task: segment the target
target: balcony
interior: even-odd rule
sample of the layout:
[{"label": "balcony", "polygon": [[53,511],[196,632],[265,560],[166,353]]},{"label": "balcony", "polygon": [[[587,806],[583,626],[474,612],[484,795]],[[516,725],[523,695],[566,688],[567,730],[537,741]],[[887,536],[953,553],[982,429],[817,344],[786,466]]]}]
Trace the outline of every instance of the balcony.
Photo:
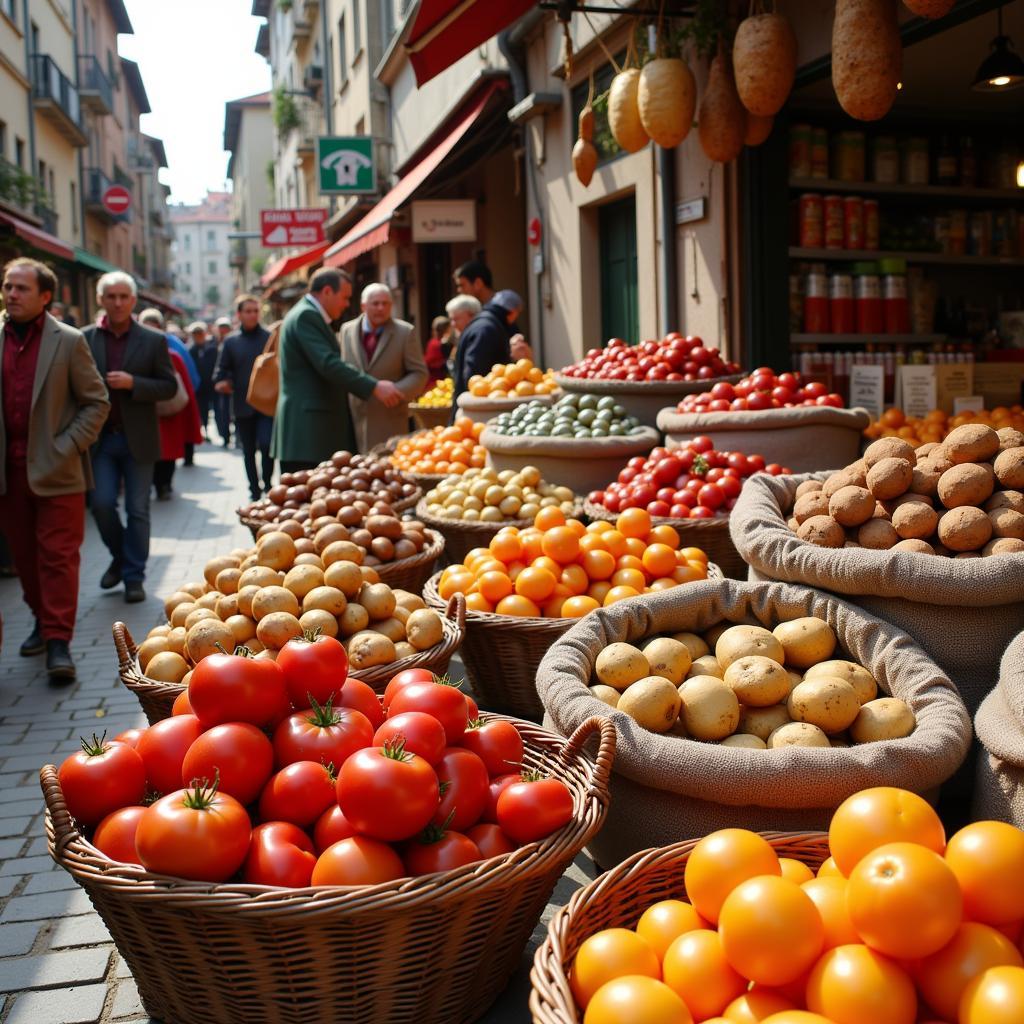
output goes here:
[{"label": "balcony", "polygon": [[40,219],[43,230],[52,235],[57,235],[58,231],[58,215],[56,210],[42,203],[36,203],[34,210],[35,215]]},{"label": "balcony", "polygon": [[303,4],[301,13],[298,5],[293,5],[291,10],[292,16],[292,44],[296,46],[305,45],[311,37],[312,33],[312,23],[308,18],[305,4]]},{"label": "balcony", "polygon": [[80,55],[78,64],[79,76],[79,94],[82,107],[86,108],[99,115],[109,115],[113,113],[114,106],[112,85],[95,56],[89,55]]},{"label": "balcony", "polygon": [[174,286],[174,276],[172,271],[168,268],[155,268],[151,277],[151,283],[154,287],[159,288],[172,289]]},{"label": "balcony", "polygon": [[31,72],[33,104],[74,147],[86,147],[88,140],[82,122],[79,94],[71,82],[49,55],[35,54],[31,58]]},{"label": "balcony", "polygon": [[131,206],[125,213],[119,214],[111,213],[103,204],[102,199],[104,194],[114,183],[101,168],[89,167],[84,170],[83,195],[86,212],[102,220],[107,224],[130,223],[132,219]]},{"label": "balcony", "polygon": [[129,135],[126,140],[126,159],[131,170],[136,171],[152,170],[155,164],[154,159],[148,148],[137,135]]},{"label": "balcony", "polygon": [[315,154],[316,138],[323,133],[323,111],[319,104],[305,97],[296,96],[296,107],[298,114],[298,125],[294,128],[296,140],[296,150],[299,156],[312,158]]}]

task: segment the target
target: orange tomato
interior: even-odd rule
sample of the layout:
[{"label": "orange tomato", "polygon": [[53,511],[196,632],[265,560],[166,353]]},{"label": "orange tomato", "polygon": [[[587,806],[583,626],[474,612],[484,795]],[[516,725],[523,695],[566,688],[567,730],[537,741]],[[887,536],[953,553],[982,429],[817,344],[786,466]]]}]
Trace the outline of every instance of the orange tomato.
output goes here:
[{"label": "orange tomato", "polygon": [[560,574],[559,582],[567,587],[573,595],[577,595],[585,593],[590,582],[586,572],[580,564],[566,566]]},{"label": "orange tomato", "polygon": [[709,928],[708,924],[689,903],[678,900],[665,900],[651,905],[642,915],[636,926],[636,932],[647,942],[660,958],[664,958],[665,952],[675,939],[685,933],[695,930]]},{"label": "orange tomato", "polygon": [[838,947],[827,952],[818,960],[808,980],[806,994],[807,1008],[838,1024],[912,1024],[916,1020],[917,998],[913,982],[904,970],[894,962],[864,945],[853,944]]},{"label": "orange tomato", "polygon": [[531,562],[531,568],[545,569],[553,575],[557,581],[561,574],[563,567],[559,562],[545,555],[540,556]]},{"label": "orange tomato", "polygon": [[974,922],[967,922],[962,924],[950,942],[936,953],[922,960],[915,966],[914,975],[921,993],[931,1008],[949,1021],[956,1018],[961,997],[972,980],[989,968],[1003,965],[1022,967],[1024,963],[1021,953],[1007,937],[992,927]]},{"label": "orange tomato", "polygon": [[603,986],[595,994],[584,1015],[584,1024],[693,1024],[693,1017],[685,1004],[670,988],[660,981],[643,976],[630,975],[616,979]]},{"label": "orange tomato", "polygon": [[568,618],[579,618],[600,607],[600,602],[585,594],[571,596],[565,599],[561,607],[561,616]]},{"label": "orange tomato", "polygon": [[820,954],[823,944],[824,928],[815,904],[795,883],[774,875],[765,875],[742,882],[726,898],[721,907],[718,923],[724,951],[732,967],[756,983],[773,986],[786,984],[810,968]]},{"label": "orange tomato", "polygon": [[584,554],[591,551],[608,551],[608,547],[603,534],[588,534],[579,540],[580,558]]},{"label": "orange tomato", "polygon": [[834,860],[841,873],[848,876],[860,859],[872,850],[887,843],[900,842],[918,843],[939,854],[945,850],[945,834],[941,821],[933,808],[917,794],[893,787],[875,787],[858,792],[843,802],[834,814],[829,830],[829,846]]},{"label": "orange tomato", "polygon": [[956,877],[941,857],[933,851],[912,842],[889,843],[872,851],[859,862],[849,877],[846,900],[851,922],[865,944],[886,955],[898,958],[926,957],[936,952],[950,941],[962,920],[962,898]]},{"label": "orange tomato", "polygon": [[796,1009],[792,1009],[776,1013],[764,1018],[764,1024],[836,1024],[833,1021],[821,1015],[808,1011]]},{"label": "orange tomato", "polygon": [[685,561],[702,561],[706,566],[709,560],[707,553],[697,547],[687,547],[680,550]]},{"label": "orange tomato", "polygon": [[735,1024],[759,1024],[773,1014],[796,1008],[793,1003],[779,994],[769,991],[754,989],[740,996],[728,1005],[724,1012],[724,1017]]},{"label": "orange tomato", "polygon": [[672,589],[678,585],[672,577],[663,577],[652,580],[648,589],[653,592]]},{"label": "orange tomato", "polygon": [[561,584],[556,584],[555,589],[547,600],[543,603],[542,610],[545,617],[553,618],[562,617],[562,610],[564,603],[571,595],[568,589]]},{"label": "orange tomato", "polygon": [[642,557],[645,552],[647,547],[646,543],[642,538],[634,537],[626,537],[625,542],[625,555],[631,555],[642,561]]},{"label": "orange tomato", "polygon": [[509,565],[517,564],[513,561],[507,565],[497,559],[492,557],[488,557],[474,562],[472,570],[476,576],[478,581],[485,574],[491,572],[497,572],[504,575],[508,574]]},{"label": "orange tomato", "polygon": [[603,604],[604,598],[611,589],[611,582],[603,581],[595,581],[587,590],[587,596]]},{"label": "orange tomato", "polygon": [[648,944],[633,931],[621,928],[604,929],[591,936],[582,943],[577,953],[570,972],[570,987],[578,1007],[586,1008],[595,992],[609,981],[628,975],[639,975],[661,980],[661,970],[658,957]]},{"label": "orange tomato", "polygon": [[806,882],[813,880],[814,875],[810,868],[801,861],[791,858],[780,858],[780,865],[783,878],[796,884],[801,885]]},{"label": "orange tomato", "polygon": [[669,576],[677,566],[676,551],[667,545],[659,543],[654,543],[649,545],[642,558],[643,569],[651,576],[655,578]]},{"label": "orange tomato", "polygon": [[507,531],[500,531],[491,540],[489,544],[489,551],[496,558],[505,564],[522,559],[522,544],[520,536]]},{"label": "orange tomato", "polygon": [[493,613],[495,609],[495,604],[479,593],[473,593],[466,596],[466,610],[489,613]]},{"label": "orange tomato", "polygon": [[551,529],[545,532],[542,539],[542,550],[544,555],[563,565],[567,565],[576,559],[580,550],[580,538],[571,526],[563,526]]},{"label": "orange tomato", "polygon": [[513,581],[504,572],[490,571],[481,574],[477,579],[480,595],[490,602],[495,604],[513,592]]},{"label": "orange tomato", "polygon": [[647,584],[647,578],[641,569],[631,568],[620,568],[611,576],[611,581],[613,588],[622,587],[631,587],[639,593],[643,591]]},{"label": "orange tomato", "polygon": [[509,563],[506,570],[507,574],[514,583],[522,571],[527,567],[525,563],[521,561],[515,561]]},{"label": "orange tomato", "polygon": [[710,834],[699,841],[691,852],[684,870],[684,882],[690,901],[701,916],[712,923],[717,923],[722,904],[731,891],[742,882],[759,875],[781,875],[781,870],[778,858],[770,844],[761,836],[743,829],[725,829]]},{"label": "orange tomato", "polygon": [[650,514],[646,510],[639,508],[631,508],[623,511],[616,520],[616,529],[627,538],[646,538],[652,528],[652,522]]},{"label": "orange tomato", "polygon": [[592,580],[606,580],[611,578],[616,569],[615,560],[608,551],[592,550],[584,553],[581,564],[588,577]]},{"label": "orange tomato", "polygon": [[821,865],[818,870],[816,877],[820,878],[827,877],[835,877],[846,878],[839,869],[833,857],[829,856]]},{"label": "orange tomato", "polygon": [[627,539],[621,532],[613,528],[608,531],[601,534],[603,542],[607,550],[617,559],[621,557],[627,553]]},{"label": "orange tomato", "polygon": [[532,562],[536,559],[543,556],[542,545],[542,539],[543,535],[538,531],[534,530],[523,531],[520,538],[523,553],[522,558],[527,561]]},{"label": "orange tomato", "polygon": [[673,941],[665,953],[662,966],[664,982],[681,998],[698,1021],[721,1013],[727,1005],[746,990],[748,981],[727,962],[720,935],[712,930],[691,930]]},{"label": "orange tomato", "polygon": [[822,920],[824,928],[823,950],[827,950],[842,945],[859,943],[860,939],[850,919],[846,905],[847,880],[839,876],[824,876],[820,876],[804,883],[800,886],[814,903]]},{"label": "orange tomato", "polygon": [[1024,918],[1024,832],[1006,823],[995,821],[983,821],[967,825],[950,839],[945,856],[946,862],[958,880],[963,894],[965,919],[991,924],[1007,924]]},{"label": "orange tomato", "polygon": [[574,533],[578,540],[587,534],[587,528],[581,520],[573,518],[569,518],[566,522],[566,528],[570,530]]},{"label": "orange tomato", "polygon": [[585,527],[587,534],[600,534],[614,529],[613,525],[610,522],[602,520],[596,520]]},{"label": "orange tomato", "polygon": [[523,570],[517,577],[514,583],[515,593],[539,604],[551,596],[557,584],[557,577],[545,568],[535,568],[531,566]]},{"label": "orange tomato", "polygon": [[441,598],[447,600],[457,593],[466,593],[474,582],[474,577],[468,572],[454,573],[446,578],[439,581],[438,591]]},{"label": "orange tomato", "polygon": [[959,1024],[1019,1024],[1024,1017],[1024,968],[1017,966],[996,966],[988,969],[971,981],[962,995],[959,1007]]},{"label": "orange tomato", "polygon": [[677,566],[671,573],[671,578],[678,584],[683,584],[695,582],[706,578],[706,570],[696,568],[688,563],[684,565]]},{"label": "orange tomato", "polygon": [[680,539],[678,532],[671,526],[667,524],[660,524],[652,527],[650,534],[646,538],[648,545],[657,544],[662,544],[666,545],[675,551],[679,547]]},{"label": "orange tomato", "polygon": [[479,547],[470,550],[464,558],[464,563],[468,568],[473,569],[476,562],[482,559],[486,559],[491,557],[492,553],[488,547]]},{"label": "orange tomato", "polygon": [[644,571],[644,564],[642,558],[627,554],[619,557],[616,561],[616,571],[620,571],[626,569],[633,569],[641,573]]},{"label": "orange tomato", "polygon": [[501,615],[507,615],[519,617],[542,617],[541,608],[533,601],[516,593],[502,599],[495,608],[495,613]]},{"label": "orange tomato", "polygon": [[627,585],[612,585],[606,594],[603,603],[605,607],[626,599],[638,596],[642,593],[642,588],[638,589]]},{"label": "orange tomato", "polygon": [[557,527],[566,526],[566,517],[559,507],[555,506],[548,506],[539,510],[534,521],[534,526],[539,530],[543,532]]}]

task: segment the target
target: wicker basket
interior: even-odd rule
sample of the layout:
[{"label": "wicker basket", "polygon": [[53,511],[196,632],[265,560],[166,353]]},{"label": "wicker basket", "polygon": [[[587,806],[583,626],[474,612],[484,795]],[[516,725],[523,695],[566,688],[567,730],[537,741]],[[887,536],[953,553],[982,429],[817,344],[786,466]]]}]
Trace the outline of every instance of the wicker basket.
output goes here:
[{"label": "wicker basket", "polygon": [[[718,517],[711,519],[680,519],[667,517],[651,516],[654,525],[667,524],[675,529],[684,545],[698,547],[705,551],[710,561],[717,564],[724,576],[746,581],[748,568],[736,549],[729,534],[729,517]],[[611,512],[600,505],[584,500],[583,512],[590,521],[603,520],[614,523],[618,517],[618,513]]]},{"label": "wicker basket", "polygon": [[[392,676],[403,670],[413,668],[426,668],[438,675],[446,674],[451,657],[460,647],[465,636],[466,613],[464,600],[458,595],[459,600],[451,600],[441,610],[443,614],[443,637],[441,643],[430,649],[392,663],[354,671],[349,675],[368,684],[378,693],[382,693]],[[112,628],[114,643],[118,659],[118,674],[124,686],[136,696],[150,724],[171,716],[174,702],[186,688],[180,684],[159,682],[145,677],[139,665],[136,646],[124,622],[115,622]]]},{"label": "wicker basket", "polygon": [[[606,719],[592,719],[568,740],[527,723],[518,723],[525,745],[524,764],[562,779],[574,793],[574,819],[555,835],[510,854],[447,872],[365,888],[320,887],[295,890],[252,885],[191,883],[106,860],[83,838],[68,815],[54,765],[41,771],[50,854],[87,892],[132,972],[147,1014],[170,1024],[300,1024],[316,1020],[336,1024],[464,1024],[477,1019],[507,984],[560,876],[602,823],[607,805],[607,783],[615,747],[615,730]],[[599,730],[601,742],[595,759],[583,751],[585,742]]]},{"label": "wicker basket", "polygon": [[509,526],[525,529],[532,525],[532,520],[507,520],[495,523],[485,522],[467,522],[436,517],[427,512],[425,498],[420,500],[416,508],[416,518],[430,528],[442,534],[445,542],[444,553],[445,561],[449,564],[457,564],[463,561],[468,552],[478,547],[487,547],[494,536],[501,530]]},{"label": "wicker basket", "polygon": [[427,543],[421,551],[407,558],[374,566],[381,580],[393,588],[403,589],[419,596],[426,581],[433,573],[435,564],[445,551],[446,540],[441,532],[428,528],[425,532]]},{"label": "wicker basket", "polygon": [[431,429],[437,426],[445,426],[450,422],[452,406],[430,406],[414,403],[409,406],[409,411],[420,430]]},{"label": "wicker basket", "polygon": [[[532,989],[529,1003],[533,1024],[576,1024],[580,1018],[569,986],[569,973],[576,954],[583,941],[600,930],[616,927],[633,928],[646,908],[663,899],[687,899],[683,880],[686,863],[697,839],[640,852],[574,893],[568,904],[557,912],[549,924],[547,938],[537,949],[531,974]],[[815,871],[829,855],[826,833],[762,833],[779,856],[800,860]]]}]

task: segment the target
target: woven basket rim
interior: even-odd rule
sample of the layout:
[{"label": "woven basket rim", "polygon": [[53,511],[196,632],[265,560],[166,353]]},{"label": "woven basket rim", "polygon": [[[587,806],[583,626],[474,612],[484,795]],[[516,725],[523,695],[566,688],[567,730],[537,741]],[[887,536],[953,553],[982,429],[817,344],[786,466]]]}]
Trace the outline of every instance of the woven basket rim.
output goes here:
[{"label": "woven basket rim", "polygon": [[[39,774],[46,807],[46,830],[51,855],[79,881],[87,876],[92,884],[105,885],[128,898],[159,897],[166,907],[179,901],[186,907],[192,899],[202,900],[202,911],[209,916],[246,914],[270,918],[279,924],[300,915],[325,914],[348,916],[357,914],[403,910],[457,898],[467,899],[489,890],[519,883],[526,877],[543,874],[565,858],[575,856],[603,823],[609,800],[608,786],[616,741],[615,727],[608,718],[589,718],[569,739],[519,718],[513,720],[528,749],[560,764],[565,773],[583,772],[586,789],[576,788],[572,821],[547,839],[525,845],[513,852],[452,870],[365,887],[324,886],[292,889],[262,885],[194,882],[147,872],[143,867],[110,861],[86,840],[68,814],[55,765],[44,765]],[[592,756],[583,748],[594,733],[601,734],[597,754]],[[480,713],[485,720],[509,719],[499,715]]]},{"label": "woven basket rim", "polygon": [[[424,496],[424,492],[421,486],[417,485],[414,493],[406,497],[388,503],[396,513],[401,513],[415,506]],[[251,530],[255,530],[267,524],[262,520],[247,516],[243,509],[240,507],[235,509],[235,513],[241,524],[247,527]],[[415,483],[410,478],[409,483]]]},{"label": "woven basket rim", "polygon": [[[430,527],[441,532],[448,530],[455,533],[468,533],[493,534],[507,527],[526,529],[533,525],[533,519],[512,519],[494,523],[474,521],[450,520],[434,516],[426,511],[426,495],[417,504],[415,511],[417,518]],[[584,503],[578,499],[574,503],[573,518],[578,518],[585,513]]]},{"label": "woven basket rim", "polygon": [[698,393],[709,390],[719,382],[737,383],[746,376],[743,372],[697,381],[626,381],[568,377],[556,370],[555,375],[556,382],[563,391],[574,393],[589,393],[601,395],[665,395]]},{"label": "woven basket rim", "polygon": [[451,411],[452,405],[441,406],[427,405],[417,402],[409,404],[408,409],[415,411],[446,410]]},{"label": "woven basket rim", "polygon": [[445,545],[444,536],[438,530],[427,526],[425,532],[428,542],[421,551],[407,558],[372,566],[383,582],[387,583],[389,577],[393,577],[409,569],[434,562],[443,552]]},{"label": "woven basket rim", "polygon": [[[711,530],[717,530],[728,533],[729,523],[729,515],[705,519],[682,519],[671,517],[651,516],[651,520],[654,525],[669,525],[676,529]],[[601,520],[609,522],[615,522],[621,513],[614,513],[597,504],[584,499],[583,506],[583,512],[590,520]]]}]

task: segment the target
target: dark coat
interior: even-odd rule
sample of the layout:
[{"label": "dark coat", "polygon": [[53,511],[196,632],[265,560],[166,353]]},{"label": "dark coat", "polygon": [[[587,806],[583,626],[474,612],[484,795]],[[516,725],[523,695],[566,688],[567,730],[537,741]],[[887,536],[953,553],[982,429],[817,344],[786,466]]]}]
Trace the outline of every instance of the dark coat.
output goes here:
[{"label": "dark coat", "polygon": [[209,338],[201,347],[190,341],[187,347],[190,356],[198,371],[200,382],[196,390],[196,397],[200,400],[212,398],[215,393],[213,387],[214,375],[218,359],[218,348],[216,342]]},{"label": "dark coat", "polygon": [[[110,396],[112,401],[119,401],[124,432],[132,458],[139,463],[154,463],[161,458],[161,439],[155,403],[172,398],[176,392],[176,379],[164,334],[150,329],[133,320],[127,340],[122,370],[134,377],[132,390],[117,390]],[[105,333],[93,325],[83,331],[101,376],[105,379],[107,371]]]},{"label": "dark coat", "polygon": [[281,328],[278,353],[280,376],[280,389],[273,431],[271,451],[274,458],[288,462],[318,463],[340,449],[356,450],[348,399],[349,393],[365,399],[371,396],[377,380],[341,359],[338,339],[314,303],[304,296],[288,313]]},{"label": "dark coat", "polygon": [[269,332],[258,325],[252,332],[240,331],[228,336],[225,340],[219,352],[213,379],[215,383],[226,380],[231,382],[233,389],[232,395],[233,413],[236,419],[250,417],[258,413],[246,400],[249,383],[256,358],[261,355],[269,337]]},{"label": "dark coat", "polygon": [[477,374],[486,375],[496,363],[507,363],[511,361],[510,339],[513,333],[506,319],[508,314],[504,307],[492,302],[485,305],[479,314],[472,319],[460,336],[455,358],[453,400],[453,417],[456,409],[455,401],[459,395],[467,391],[469,379]]}]

